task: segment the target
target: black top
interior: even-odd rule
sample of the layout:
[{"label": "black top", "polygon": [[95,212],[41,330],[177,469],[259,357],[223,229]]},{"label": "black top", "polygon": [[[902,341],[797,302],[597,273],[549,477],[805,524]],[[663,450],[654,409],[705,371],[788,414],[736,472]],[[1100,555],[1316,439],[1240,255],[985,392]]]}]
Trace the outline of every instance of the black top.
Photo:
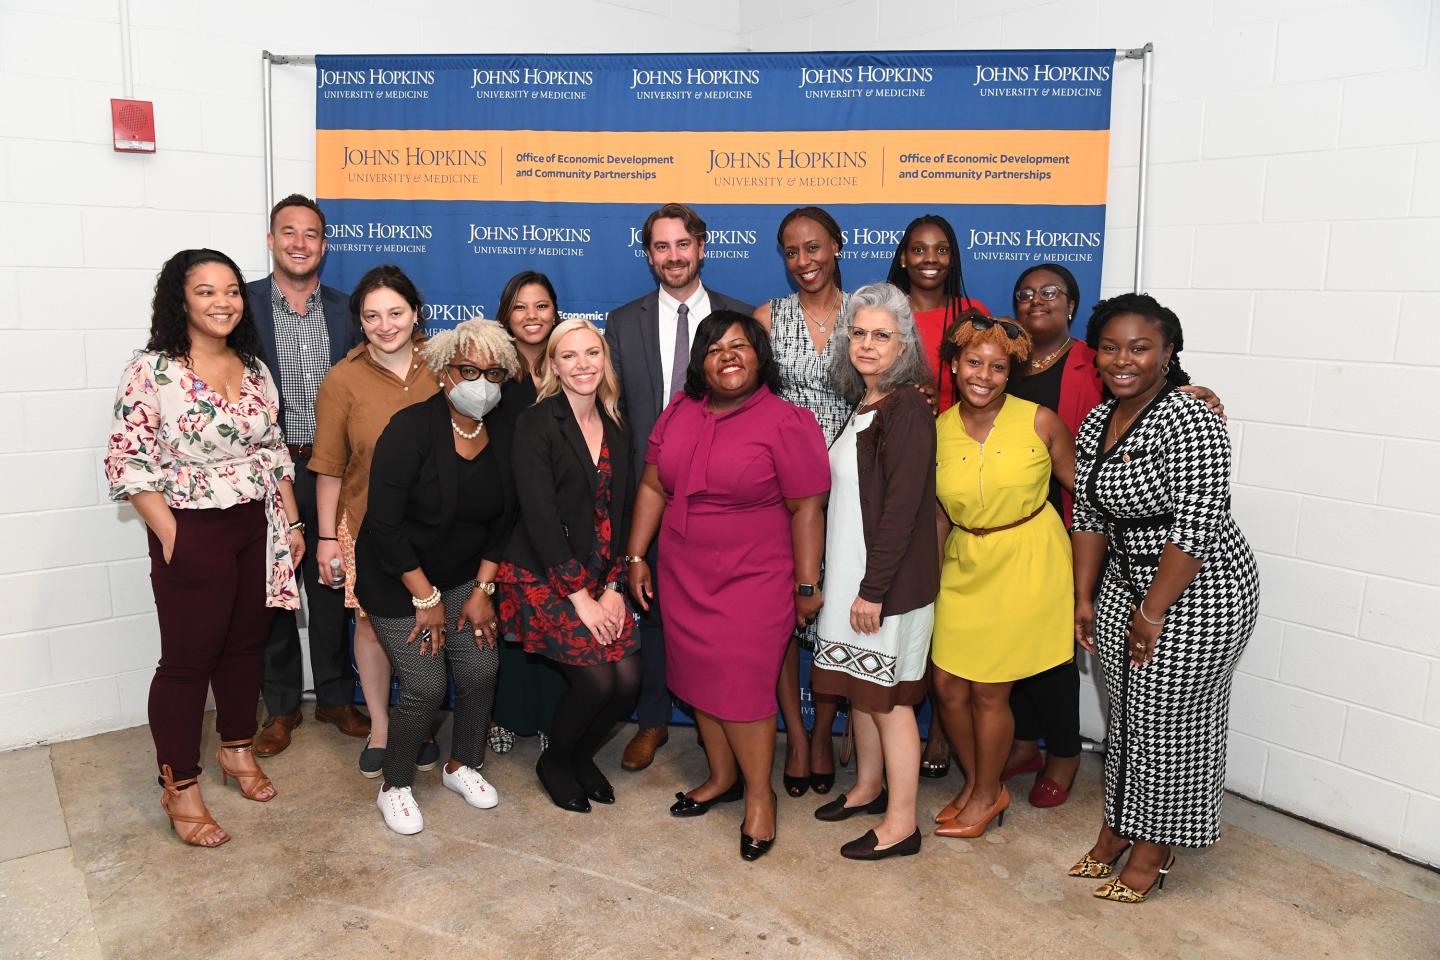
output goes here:
[{"label": "black top", "polygon": [[[546,576],[571,559],[586,565],[595,546],[594,515],[599,480],[595,465],[567,397],[562,391],[523,411],[518,418],[513,446],[513,471],[522,513],[505,549],[505,559],[530,572]],[[632,439],[628,427],[612,420],[600,410],[605,441],[611,450],[612,470],[610,513],[613,543],[619,553],[627,541],[635,481],[628,455]]]},{"label": "black top", "polygon": [[445,591],[475,577],[482,560],[500,560],[500,549],[508,539],[518,511],[514,483],[507,465],[514,425],[514,407],[505,403],[484,420],[490,443],[473,461],[466,461],[455,452],[449,405],[443,393],[397,412],[381,435],[374,450],[366,519],[356,545],[356,597],[367,612],[384,617],[413,617],[412,596],[400,579],[402,574],[419,567],[433,584]]},{"label": "black top", "polygon": [[[1066,358],[1069,350],[1045,370],[1035,375],[1021,377],[1011,377],[1007,387],[1007,392],[1021,399],[1028,400],[1057,413],[1060,405],[1061,387]],[[1063,506],[1063,488],[1052,472],[1047,499],[1062,518],[1066,516]]]}]

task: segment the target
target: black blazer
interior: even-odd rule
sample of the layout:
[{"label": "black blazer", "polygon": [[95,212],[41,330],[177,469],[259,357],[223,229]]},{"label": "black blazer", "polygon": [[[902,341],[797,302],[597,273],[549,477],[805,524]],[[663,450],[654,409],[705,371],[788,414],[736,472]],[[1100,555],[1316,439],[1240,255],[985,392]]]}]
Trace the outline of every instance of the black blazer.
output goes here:
[{"label": "black blazer", "polygon": [[[509,541],[505,557],[517,566],[546,577],[567,560],[574,559],[583,567],[587,565],[595,545],[593,516],[599,480],[582,433],[567,397],[562,392],[539,402],[519,415],[512,451],[514,477],[521,513]],[[618,561],[625,553],[634,488],[634,474],[629,461],[630,429],[611,420],[601,408],[600,413],[612,467],[610,513],[612,533],[611,556]]]},{"label": "black blazer", "polygon": [[399,578],[419,566],[437,587],[448,590],[475,576],[476,569],[469,569],[459,581],[450,584],[436,579],[438,567],[451,568],[461,555],[477,555],[475,568],[481,559],[500,561],[515,523],[517,505],[513,476],[507,462],[513,440],[514,412],[495,412],[484,420],[494,454],[498,459],[496,474],[501,483],[505,508],[486,544],[453,544],[448,536],[460,499],[467,491],[460,490],[449,406],[443,393],[397,412],[379,438],[373,452],[367,511],[356,546],[356,597],[369,613],[395,617],[413,615],[412,597]]},{"label": "black blazer", "polygon": [[[284,424],[285,397],[279,368],[271,294],[272,277],[268,274],[266,278],[246,283],[246,297],[257,326],[262,348],[262,358],[270,372],[279,395],[280,423]],[[339,362],[353,346],[360,342],[361,334],[357,318],[350,312],[348,296],[335,288],[321,284],[320,292],[329,341],[331,367]]]},{"label": "black blazer", "polygon": [[[609,344],[614,368],[622,384],[621,411],[631,427],[632,467],[637,476],[642,473],[649,436],[669,397],[662,396],[665,369],[660,354],[658,289],[609,312],[604,333]],[[755,310],[751,306],[706,287],[712,311],[731,310],[749,315]]]}]

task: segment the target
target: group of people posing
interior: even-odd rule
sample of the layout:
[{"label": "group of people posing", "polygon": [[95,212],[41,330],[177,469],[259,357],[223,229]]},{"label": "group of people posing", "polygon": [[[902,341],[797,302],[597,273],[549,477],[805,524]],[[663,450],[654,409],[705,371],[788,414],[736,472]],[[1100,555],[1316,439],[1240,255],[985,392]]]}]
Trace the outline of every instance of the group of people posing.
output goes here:
[{"label": "group of people posing", "polygon": [[[918,780],[959,762],[964,788],[934,816],[939,837],[979,838],[1012,803],[1006,780],[1034,771],[1031,804],[1052,807],[1067,799],[1080,758],[1077,647],[1099,654],[1109,695],[1104,808],[1098,837],[1068,873],[1105,882],[1096,897],[1138,903],[1168,874],[1176,848],[1217,841],[1231,678],[1257,616],[1257,567],[1229,511],[1230,448],[1218,399],[1181,371],[1181,321],[1148,295],[1125,294],[1094,305],[1082,343],[1069,333],[1082,292],[1063,265],[1034,265],[1016,277],[1011,316],[996,316],[966,295],[953,227],[939,216],[910,223],[886,279],[845,293],[840,274],[841,229],[824,209],[802,206],[783,217],[776,238],[795,291],[754,308],[701,284],[706,225],[691,207],[669,203],[650,214],[641,233],[659,288],[611,313],[603,332],[585,319],[562,320],[554,286],[542,273],[522,272],[505,285],[497,317],[425,333],[421,293],[397,266],[372,268],[348,299],[319,284],[325,216],[298,194],[271,211],[272,276],[247,287],[231,258],[211,249],[180,251],[157,278],[149,342],[124,370],[106,464],[113,495],[131,502],[147,525],[162,652],[149,700],[164,807],[181,839],[202,847],[229,841],[199,795],[201,725],[207,688],[214,689],[221,773],[253,801],[277,795],[255,758],[283,751],[299,721],[294,618],[302,580],[309,602],[317,716],[366,739],[360,772],[383,779],[376,801],[387,827],[404,835],[423,829],[415,772],[439,765],[436,713],[454,684],[453,738],[440,781],[480,809],[499,801],[482,771],[487,749],[508,750],[515,730],[546,735],[535,773],[552,802],[570,812],[616,801],[596,752],[634,707],[640,723],[622,765],[642,769],[665,742],[672,695],[693,709],[709,775],[669,807],[680,818],[743,799],[739,854],[754,861],[776,842],[778,801],[772,783],[778,712],[786,719],[785,791],[828,793],[835,779],[831,731],[838,704],[848,700],[857,761],[855,784],[813,812],[820,821],[879,818],[839,852],[866,861],[919,852]],[[369,717],[336,693],[346,678],[315,619],[342,604],[355,612],[354,653]],[[816,722],[808,735],[799,710],[799,646],[812,647]],[[922,744],[915,708],[928,693],[937,719]],[[256,738],[254,704],[263,685],[270,717]]]}]

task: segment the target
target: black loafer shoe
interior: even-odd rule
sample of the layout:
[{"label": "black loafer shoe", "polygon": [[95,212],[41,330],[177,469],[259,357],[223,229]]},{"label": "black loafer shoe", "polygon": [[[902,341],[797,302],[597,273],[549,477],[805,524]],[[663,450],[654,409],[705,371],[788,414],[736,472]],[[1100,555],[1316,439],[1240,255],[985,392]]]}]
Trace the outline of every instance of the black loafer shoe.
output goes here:
[{"label": "black loafer shoe", "polygon": [[842,846],[841,855],[847,859],[872,861],[885,859],[894,856],[906,856],[918,854],[920,850],[922,837],[918,828],[905,839],[883,848],[878,847],[878,837],[874,830],[867,831],[865,835]]},{"label": "black loafer shoe", "polygon": [[842,794],[832,801],[816,809],[814,815],[817,820],[828,822],[839,822],[859,814],[884,814],[888,808],[888,791],[883,787],[876,798],[865,804],[846,807],[847,794]]},{"label": "black loafer shoe", "polygon": [[744,833],[743,828],[740,837],[740,854],[743,860],[750,862],[757,860],[768,852],[774,844],[774,837],[768,839],[758,840]]}]

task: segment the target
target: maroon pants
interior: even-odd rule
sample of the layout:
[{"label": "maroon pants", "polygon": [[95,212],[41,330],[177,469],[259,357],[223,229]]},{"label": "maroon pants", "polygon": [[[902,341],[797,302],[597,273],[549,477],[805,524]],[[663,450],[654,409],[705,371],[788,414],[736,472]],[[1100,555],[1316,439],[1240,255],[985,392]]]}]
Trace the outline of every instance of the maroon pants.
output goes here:
[{"label": "maroon pants", "polygon": [[202,721],[209,687],[214,689],[218,733],[222,741],[243,740],[254,736],[262,667],[261,652],[274,612],[265,605],[268,564],[268,537],[263,503],[251,502],[224,509],[173,510],[178,528],[170,563],[166,565],[160,540],[150,532],[151,577],[161,636],[161,657],[150,687],[148,713],[159,766],[169,764],[177,780],[199,776]]}]

